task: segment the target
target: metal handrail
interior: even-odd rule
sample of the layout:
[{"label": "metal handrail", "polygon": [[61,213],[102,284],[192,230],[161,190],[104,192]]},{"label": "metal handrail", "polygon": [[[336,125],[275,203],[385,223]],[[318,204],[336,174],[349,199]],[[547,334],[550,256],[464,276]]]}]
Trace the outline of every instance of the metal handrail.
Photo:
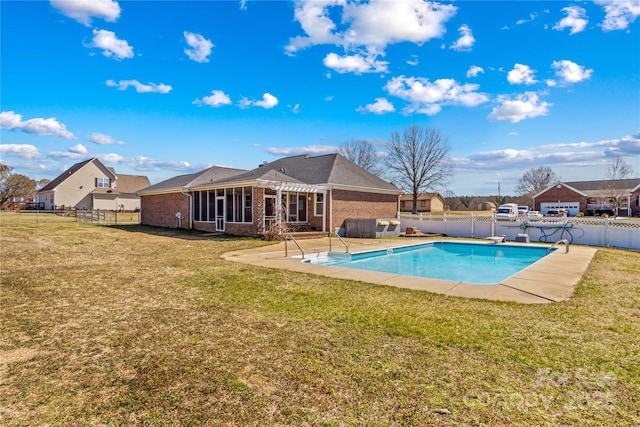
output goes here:
[{"label": "metal handrail", "polygon": [[552,244],[547,250],[547,254],[549,254],[551,250],[559,244],[562,243],[564,243],[566,249],[565,253],[568,253],[569,251],[569,247],[570,245],[567,239],[561,239],[563,240],[559,240]]},{"label": "metal handrail", "polygon": [[305,253],[303,249],[296,240],[291,233],[287,233],[284,238],[285,244],[285,257],[288,257],[288,247],[287,242],[290,238],[292,240],[301,252],[303,260],[305,256]]},{"label": "metal handrail", "polygon": [[329,251],[332,251],[332,235],[333,235],[337,236],[341,243],[345,246],[346,252],[347,253],[349,253],[349,248],[346,242],[342,239],[340,235],[336,233],[329,233]]}]

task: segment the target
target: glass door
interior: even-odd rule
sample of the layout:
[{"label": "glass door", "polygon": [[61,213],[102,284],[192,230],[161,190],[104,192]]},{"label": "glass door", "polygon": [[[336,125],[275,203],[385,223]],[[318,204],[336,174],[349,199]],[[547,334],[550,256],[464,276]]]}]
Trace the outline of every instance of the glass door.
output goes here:
[{"label": "glass door", "polygon": [[263,226],[265,231],[269,230],[275,222],[276,218],[276,195],[264,195],[264,212],[263,214],[264,222]]},{"label": "glass door", "polygon": [[224,196],[216,196],[216,231],[224,231],[225,223],[224,217],[225,211],[225,200]]}]

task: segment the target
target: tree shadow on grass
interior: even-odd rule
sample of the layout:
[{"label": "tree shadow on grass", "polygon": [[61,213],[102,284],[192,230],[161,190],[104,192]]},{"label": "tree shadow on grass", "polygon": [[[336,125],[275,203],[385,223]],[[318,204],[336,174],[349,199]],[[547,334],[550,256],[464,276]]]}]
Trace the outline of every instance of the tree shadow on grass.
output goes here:
[{"label": "tree shadow on grass", "polygon": [[151,226],[136,224],[129,224],[127,225],[108,225],[107,227],[134,233],[142,233],[154,235],[189,240],[202,240],[225,241],[259,240],[263,239],[252,237],[236,236],[219,232],[208,232],[204,231]]}]

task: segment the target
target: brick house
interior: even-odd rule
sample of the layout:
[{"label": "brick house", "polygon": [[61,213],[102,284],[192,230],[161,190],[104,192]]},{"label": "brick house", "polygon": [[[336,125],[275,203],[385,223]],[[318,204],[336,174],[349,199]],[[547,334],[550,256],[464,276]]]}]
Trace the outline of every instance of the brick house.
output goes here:
[{"label": "brick house", "polygon": [[567,209],[570,216],[574,216],[580,213],[587,215],[597,215],[640,216],[640,179],[622,179],[620,180],[580,181],[572,182],[559,182],[542,191],[534,196],[534,210],[538,210],[544,214],[549,210],[560,208]]},{"label": "brick house", "polygon": [[140,199],[135,192],[150,185],[149,179],[145,176],[117,174],[113,168],[106,167],[100,160],[94,157],[75,164],[51,181],[36,193],[37,205],[47,210],[63,208],[81,209],[122,210],[133,211],[140,209]]},{"label": "brick house", "polygon": [[213,167],[197,173],[175,177],[151,186],[138,192],[141,198],[141,223],[145,225],[185,228],[247,236],[256,236],[282,222],[292,231],[319,231],[326,232],[344,227],[344,221],[348,218],[397,218],[401,191],[396,187],[354,164],[339,154],[318,156],[303,155],[283,158],[270,163],[265,163],[250,171],[220,167]]},{"label": "brick house", "polygon": [[[422,193],[418,195],[416,203],[417,204],[416,211],[419,212],[440,212],[444,211],[444,198],[438,193]],[[403,194],[400,198],[400,210],[403,212],[413,212],[413,194]]]}]

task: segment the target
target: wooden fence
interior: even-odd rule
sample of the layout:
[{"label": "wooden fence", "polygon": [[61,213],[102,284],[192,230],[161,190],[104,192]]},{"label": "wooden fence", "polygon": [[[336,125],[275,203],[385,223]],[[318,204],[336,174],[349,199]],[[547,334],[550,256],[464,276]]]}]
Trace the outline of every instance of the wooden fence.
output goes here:
[{"label": "wooden fence", "polygon": [[102,210],[75,210],[76,221],[79,222],[94,223],[104,225],[113,225],[136,224],[140,224],[140,212],[130,212]]}]

